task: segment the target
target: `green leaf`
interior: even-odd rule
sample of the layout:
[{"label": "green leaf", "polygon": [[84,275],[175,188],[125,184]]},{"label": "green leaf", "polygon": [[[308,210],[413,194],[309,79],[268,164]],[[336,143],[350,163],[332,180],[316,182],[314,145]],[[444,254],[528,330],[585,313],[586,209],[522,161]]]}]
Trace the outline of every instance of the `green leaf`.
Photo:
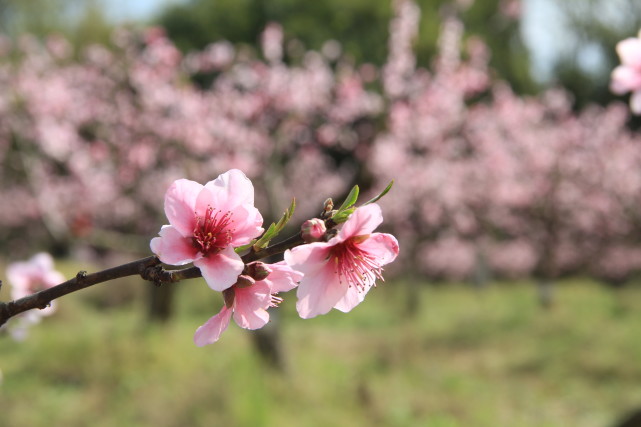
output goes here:
[{"label": "green leaf", "polygon": [[250,243],[234,248],[235,252],[237,253],[241,253],[249,249],[254,245],[257,240],[258,239],[253,239]]},{"label": "green leaf", "polygon": [[338,212],[342,211],[352,206],[356,203],[359,193],[359,189],[358,185],[355,185],[351,190],[350,192],[343,203],[338,210]]},{"label": "green leaf", "polygon": [[272,223],[267,230],[252,246],[257,251],[266,247],[272,239],[276,237],[289,221],[293,215],[296,205],[294,197],[289,207],[289,208],[285,210],[282,216],[277,223]]},{"label": "green leaf", "polygon": [[342,210],[343,211],[338,211],[331,219],[335,224],[339,224],[345,222],[349,217],[356,209],[355,207],[350,207],[350,208]]},{"label": "green leaf", "polygon": [[394,180],[392,180],[382,192],[378,195],[372,199],[366,202],[363,206],[376,202],[389,192],[392,187],[394,183]]}]

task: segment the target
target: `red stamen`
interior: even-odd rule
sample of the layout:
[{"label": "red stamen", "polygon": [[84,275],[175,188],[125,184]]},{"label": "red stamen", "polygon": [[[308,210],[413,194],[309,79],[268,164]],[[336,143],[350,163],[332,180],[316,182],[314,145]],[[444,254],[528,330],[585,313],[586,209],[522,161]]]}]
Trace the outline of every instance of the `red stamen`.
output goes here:
[{"label": "red stamen", "polygon": [[203,218],[196,214],[196,222],[193,234],[193,245],[205,255],[218,253],[229,245],[232,239],[234,229],[229,226],[234,222],[231,218],[231,212],[222,213],[222,211],[216,211],[209,205]]}]

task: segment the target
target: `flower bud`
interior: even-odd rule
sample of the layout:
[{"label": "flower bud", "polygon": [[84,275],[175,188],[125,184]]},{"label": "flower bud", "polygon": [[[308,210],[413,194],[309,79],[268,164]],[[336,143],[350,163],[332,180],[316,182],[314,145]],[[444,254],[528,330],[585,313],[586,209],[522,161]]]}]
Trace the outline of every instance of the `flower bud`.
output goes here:
[{"label": "flower bud", "polygon": [[235,284],[236,287],[243,288],[248,287],[254,284],[255,282],[254,278],[244,274],[241,274],[238,278]]},{"label": "flower bud", "polygon": [[227,308],[232,308],[234,303],[235,295],[235,291],[233,286],[227,289],[226,289],[222,292],[224,301]]},{"label": "flower bud", "polygon": [[324,221],[318,218],[314,218],[306,221],[302,224],[301,233],[303,240],[307,243],[315,242],[323,240],[324,237],[327,230]]},{"label": "flower bud", "polygon": [[323,210],[320,217],[325,219],[331,217],[331,214],[334,207],[333,200],[329,198],[325,200]]},{"label": "flower bud", "polygon": [[267,278],[271,272],[271,270],[265,263],[258,261],[246,265],[245,274],[250,277],[257,281],[263,280]]}]

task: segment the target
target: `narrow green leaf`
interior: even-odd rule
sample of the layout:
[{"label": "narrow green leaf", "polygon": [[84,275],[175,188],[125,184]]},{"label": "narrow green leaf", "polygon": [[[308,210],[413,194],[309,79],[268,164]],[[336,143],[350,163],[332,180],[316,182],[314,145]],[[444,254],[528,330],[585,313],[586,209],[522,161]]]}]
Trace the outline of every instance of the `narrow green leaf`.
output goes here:
[{"label": "narrow green leaf", "polygon": [[339,224],[345,222],[349,217],[356,209],[355,207],[351,207],[338,212],[331,218],[334,223]]},{"label": "narrow green leaf", "polygon": [[352,206],[356,203],[359,193],[359,189],[358,185],[355,185],[351,190],[350,192],[343,203],[338,210],[338,212],[342,211]]},{"label": "narrow green leaf", "polygon": [[275,238],[279,233],[285,226],[291,218],[295,210],[296,202],[294,197],[289,207],[284,212],[282,216],[277,223],[272,223],[264,234],[253,244],[254,250],[259,250],[265,248],[273,238]]},{"label": "narrow green leaf", "polygon": [[366,202],[363,206],[376,202],[389,192],[392,187],[394,183],[394,180],[392,180],[382,192],[378,195],[372,199]]},{"label": "narrow green leaf", "polygon": [[234,249],[236,253],[241,253],[249,249],[254,245],[257,240],[258,239],[253,239],[250,243],[237,247]]}]

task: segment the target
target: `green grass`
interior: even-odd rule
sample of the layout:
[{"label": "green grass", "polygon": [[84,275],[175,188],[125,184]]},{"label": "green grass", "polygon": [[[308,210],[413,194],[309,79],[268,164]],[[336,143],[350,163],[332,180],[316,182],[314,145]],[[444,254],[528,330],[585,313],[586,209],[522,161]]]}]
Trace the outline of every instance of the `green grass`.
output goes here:
[{"label": "green grass", "polygon": [[144,290],[147,285],[134,279],[117,284],[104,284],[61,299],[58,313],[32,329],[27,340],[19,343],[0,335],[0,367],[4,377],[0,389],[0,425],[15,426],[280,426],[534,426],[609,426],[627,411],[641,405],[641,289],[631,288],[615,293],[586,280],[567,281],[559,284],[555,308],[545,311],[538,306],[531,283],[494,285],[481,292],[459,284],[422,288],[417,314],[407,313],[406,284],[389,282],[372,291],[364,303],[348,314],[338,312],[308,320],[297,319],[292,294],[281,309],[280,324],[286,364],[284,373],[267,368],[253,350],[249,332],[232,325],[217,344],[197,349],[191,339],[196,328],[219,309],[221,301],[199,280],[179,284],[177,315],[168,325],[150,325],[144,317]]}]

